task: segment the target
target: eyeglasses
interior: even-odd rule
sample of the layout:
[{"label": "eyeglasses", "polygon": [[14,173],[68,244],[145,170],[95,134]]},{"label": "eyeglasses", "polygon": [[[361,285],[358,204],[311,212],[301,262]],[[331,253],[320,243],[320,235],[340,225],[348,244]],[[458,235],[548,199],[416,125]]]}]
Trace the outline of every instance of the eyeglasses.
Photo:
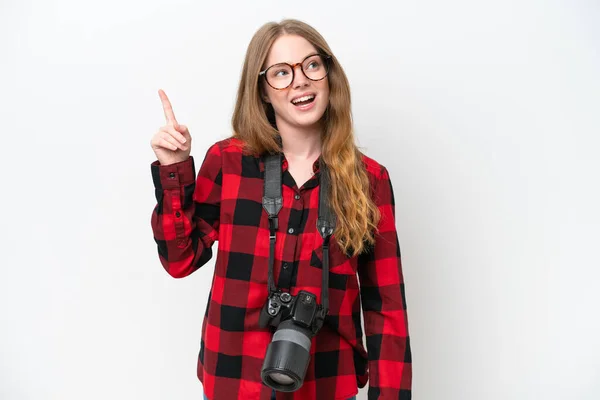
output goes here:
[{"label": "eyeglasses", "polygon": [[296,66],[300,65],[303,73],[307,78],[313,81],[318,81],[323,79],[327,76],[329,69],[329,62],[331,56],[323,54],[314,54],[306,57],[302,62],[293,64],[283,63],[275,64],[260,72],[258,76],[264,76],[268,84],[273,88],[277,90],[282,90],[288,88],[294,80]]}]

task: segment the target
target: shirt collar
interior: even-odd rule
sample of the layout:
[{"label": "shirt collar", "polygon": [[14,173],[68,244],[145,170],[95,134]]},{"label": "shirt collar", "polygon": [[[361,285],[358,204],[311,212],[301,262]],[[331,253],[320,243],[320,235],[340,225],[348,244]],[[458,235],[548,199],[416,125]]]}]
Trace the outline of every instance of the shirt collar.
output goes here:
[{"label": "shirt collar", "polygon": [[[321,155],[313,162],[312,169],[313,173],[317,174],[318,171],[319,173],[320,167],[320,163],[322,159],[322,155]],[[287,171],[288,169],[288,162],[283,153],[282,155],[282,171]],[[264,161],[261,156],[259,166],[260,171],[263,172],[265,171]]]},{"label": "shirt collar", "polygon": [[[315,174],[319,171],[320,163],[321,158],[322,160],[321,154],[314,162],[312,166],[312,170]],[[282,162],[282,170],[284,171],[288,170],[289,164],[288,166],[288,162],[284,154]]]}]

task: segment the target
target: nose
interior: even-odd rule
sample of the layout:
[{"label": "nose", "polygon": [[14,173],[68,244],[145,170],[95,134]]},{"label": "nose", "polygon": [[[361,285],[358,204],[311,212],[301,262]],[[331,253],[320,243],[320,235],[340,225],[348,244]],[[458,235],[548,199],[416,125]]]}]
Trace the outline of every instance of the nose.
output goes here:
[{"label": "nose", "polygon": [[303,71],[301,65],[297,65],[293,67],[294,69],[294,80],[292,84],[293,87],[296,88],[303,86],[307,86],[309,82],[309,79],[305,76]]}]

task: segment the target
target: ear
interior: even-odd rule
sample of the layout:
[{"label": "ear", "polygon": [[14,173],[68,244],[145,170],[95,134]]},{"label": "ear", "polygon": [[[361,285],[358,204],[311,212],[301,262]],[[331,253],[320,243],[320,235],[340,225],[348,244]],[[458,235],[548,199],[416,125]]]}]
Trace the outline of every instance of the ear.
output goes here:
[{"label": "ear", "polygon": [[265,103],[270,103],[269,97],[268,97],[266,93],[266,89],[263,85],[264,83],[260,85],[259,84],[259,88],[260,96],[263,100]]}]

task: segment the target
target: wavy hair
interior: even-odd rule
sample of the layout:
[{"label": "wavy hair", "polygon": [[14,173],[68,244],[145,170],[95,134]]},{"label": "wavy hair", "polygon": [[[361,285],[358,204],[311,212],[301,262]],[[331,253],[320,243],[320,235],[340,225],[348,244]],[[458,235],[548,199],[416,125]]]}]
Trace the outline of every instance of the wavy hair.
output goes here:
[{"label": "wavy hair", "polygon": [[369,180],[361,153],[355,143],[352,121],[350,88],[346,75],[337,59],[324,39],[313,27],[301,21],[293,19],[285,19],[278,23],[272,22],[267,23],[257,30],[248,46],[239,85],[235,107],[232,118],[233,136],[241,140],[245,151],[252,154],[282,152],[279,133],[275,125],[273,107],[262,99],[258,73],[262,70],[271,46],[278,37],[288,34],[301,36],[312,44],[318,51],[331,56],[331,63],[327,77],[330,90],[329,103],[322,118],[322,140],[321,159],[327,165],[331,178],[330,206],[337,217],[336,228],[333,235],[341,249],[349,256],[357,255],[374,243],[374,237],[380,217],[380,213],[370,194]]}]

